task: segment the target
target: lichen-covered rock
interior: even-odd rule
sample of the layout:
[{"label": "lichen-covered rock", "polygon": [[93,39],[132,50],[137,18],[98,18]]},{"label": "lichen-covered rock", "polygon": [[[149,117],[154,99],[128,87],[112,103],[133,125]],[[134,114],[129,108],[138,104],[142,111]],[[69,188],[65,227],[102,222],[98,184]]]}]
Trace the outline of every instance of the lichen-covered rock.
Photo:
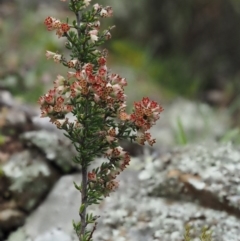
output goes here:
[{"label": "lichen-covered rock", "polygon": [[80,193],[74,188],[73,181],[79,183],[81,178],[80,174],[75,175],[70,175],[62,177],[59,181],[55,186],[42,205],[34,212],[30,216],[27,220],[24,227],[20,228],[15,232],[11,234],[8,240],[14,241],[18,240],[19,241],[48,241],[47,237],[51,237],[51,240],[58,240],[59,234],[63,234],[63,240],[69,240],[73,241],[73,239],[64,239],[67,233],[70,238],[73,233],[72,226],[72,219],[78,220],[79,217],[78,212],[79,207]]},{"label": "lichen-covered rock", "polygon": [[[93,237],[95,241],[125,241],[129,240],[134,241],[183,241],[184,227],[187,223],[194,227],[193,237],[193,241],[199,240],[198,237],[203,226],[207,226],[213,233],[213,241],[239,241],[240,221],[236,218],[223,211],[218,211],[202,207],[193,203],[177,201],[170,201],[166,199],[158,197],[149,197],[144,189],[141,188],[146,180],[139,182],[137,171],[127,170],[120,177],[120,188],[103,201],[99,210],[99,206],[91,207],[95,215],[102,215],[98,221],[97,229]],[[79,206],[79,193],[73,186],[73,181],[79,182],[80,178],[80,174],[76,174],[62,177],[44,202],[28,219],[25,225],[10,235],[7,241],[46,241],[50,240],[76,241],[78,240],[73,230],[71,219],[79,220],[78,212]],[[63,239],[57,239],[61,233]]]},{"label": "lichen-covered rock", "polygon": [[16,201],[18,208],[27,212],[31,211],[42,199],[49,191],[55,182],[58,178],[58,175],[54,168],[44,161],[43,157],[36,152],[27,150],[13,155],[10,158],[2,167],[5,176],[10,179],[11,183],[7,191],[10,192],[10,197]]},{"label": "lichen-covered rock", "polygon": [[183,148],[176,148],[170,156],[169,153],[167,159],[163,156],[156,160],[147,164],[144,169],[139,175],[139,179],[143,180],[147,180],[144,184],[143,188],[147,191],[149,195],[176,199],[189,200],[195,200],[214,209],[226,210],[228,212],[240,217],[240,150],[230,144],[226,144],[222,145],[218,144],[213,144],[211,145],[193,145]]},{"label": "lichen-covered rock", "polygon": [[54,163],[62,172],[67,173],[77,168],[77,165],[72,160],[76,152],[70,140],[65,137],[66,136],[61,135],[56,132],[51,132],[43,130],[38,130],[40,131],[36,131],[26,132],[21,135],[21,140],[30,147],[35,147],[42,151],[45,155],[46,159]]}]

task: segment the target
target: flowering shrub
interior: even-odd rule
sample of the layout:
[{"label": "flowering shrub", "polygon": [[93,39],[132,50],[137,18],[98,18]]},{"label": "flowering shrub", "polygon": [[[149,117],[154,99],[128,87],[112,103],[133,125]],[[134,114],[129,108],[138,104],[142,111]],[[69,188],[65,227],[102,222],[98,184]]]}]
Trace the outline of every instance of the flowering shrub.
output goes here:
[{"label": "flowering shrub", "polygon": [[[143,146],[146,142],[153,146],[155,142],[148,131],[155,123],[163,109],[159,104],[145,96],[140,102],[135,102],[133,111],[130,115],[126,111],[126,96],[124,93],[124,88],[127,84],[126,79],[109,71],[106,64],[107,50],[97,50],[97,47],[112,37],[110,32],[113,26],[106,30],[100,31],[100,18],[111,17],[113,13],[112,8],[108,6],[106,7],[96,4],[89,6],[91,0],[70,0],[69,5],[69,9],[75,14],[76,18],[71,24],[64,22],[52,17],[47,17],[44,22],[48,31],[55,31],[57,36],[66,39],[66,48],[71,51],[69,60],[60,54],[49,51],[45,51],[47,59],[53,59],[56,63],[60,63],[72,70],[67,72],[66,77],[58,75],[54,83],[54,87],[44,95],[40,97],[38,102],[41,107],[41,117],[48,117],[53,124],[65,131],[65,135],[71,140],[78,154],[73,161],[81,165],[82,175],[82,183],[79,185],[74,183],[76,188],[81,194],[81,204],[79,210],[80,221],[72,224],[80,241],[90,241],[97,224],[97,217],[87,213],[87,207],[93,204],[97,204],[112,191],[114,191],[119,185],[115,178],[126,168],[130,161],[130,156],[119,144],[119,140],[126,140],[135,141]],[[89,166],[96,156],[105,156],[107,161],[103,163],[97,168],[89,171]],[[70,120],[71,113],[74,118]],[[88,224],[92,224],[89,229]]]}]

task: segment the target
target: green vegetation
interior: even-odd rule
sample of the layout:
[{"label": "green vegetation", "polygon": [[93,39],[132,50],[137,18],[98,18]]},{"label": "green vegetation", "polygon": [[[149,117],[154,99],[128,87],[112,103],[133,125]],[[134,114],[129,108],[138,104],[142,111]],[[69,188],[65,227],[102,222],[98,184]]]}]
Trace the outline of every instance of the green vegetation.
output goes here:
[{"label": "green vegetation", "polygon": [[121,40],[117,40],[112,43],[111,48],[115,54],[118,58],[117,61],[119,61],[123,64],[127,65],[134,69],[138,72],[144,72],[144,74],[149,76],[149,79],[155,82],[159,87],[165,95],[165,97],[173,97],[178,95],[188,97],[196,97],[199,89],[201,81],[201,77],[192,75],[191,72],[190,66],[187,59],[183,56],[174,55],[166,58],[155,58],[153,59],[147,49],[143,49],[140,45],[127,40],[123,41]]},{"label": "green vegetation", "polygon": [[[212,241],[212,233],[207,227],[203,227],[200,235],[199,238],[200,241]],[[192,241],[191,235],[192,227],[190,225],[186,225],[185,228],[184,241]]]},{"label": "green vegetation", "polygon": [[5,136],[1,134],[1,129],[0,132],[0,146],[4,144],[6,140]]},{"label": "green vegetation", "polygon": [[186,145],[188,143],[186,133],[185,133],[183,125],[180,117],[178,117],[177,120],[177,126],[178,128],[176,134],[176,141],[177,139],[176,143],[182,145]]},{"label": "green vegetation", "polygon": [[238,128],[234,128],[229,130],[225,133],[225,135],[221,137],[220,142],[225,143],[231,142],[236,144],[240,144],[240,129]]}]

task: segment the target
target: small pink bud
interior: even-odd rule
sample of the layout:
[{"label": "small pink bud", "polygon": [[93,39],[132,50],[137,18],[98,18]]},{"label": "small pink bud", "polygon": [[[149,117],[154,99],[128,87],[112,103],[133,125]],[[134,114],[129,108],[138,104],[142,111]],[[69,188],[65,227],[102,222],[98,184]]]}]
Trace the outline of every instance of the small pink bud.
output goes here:
[{"label": "small pink bud", "polygon": [[93,43],[97,41],[98,39],[98,35],[97,37],[98,33],[98,30],[95,29],[88,32],[90,33],[88,33],[90,36],[90,38]]},{"label": "small pink bud", "polygon": [[62,56],[63,55],[57,54],[56,54],[53,56],[54,62],[59,63],[60,63]]},{"label": "small pink bud", "polygon": [[84,5],[85,7],[89,6],[89,5],[91,1],[92,0],[83,0]]},{"label": "small pink bud", "polygon": [[56,53],[46,50],[46,54],[45,54],[47,58],[48,59],[53,58],[54,55],[56,55]]},{"label": "small pink bud", "polygon": [[93,5],[94,12],[95,11],[96,12],[102,7],[98,4],[99,3]]},{"label": "small pink bud", "polygon": [[88,180],[92,181],[96,181],[96,174],[93,172],[89,172],[88,175]]},{"label": "small pink bud", "polygon": [[100,21],[98,21],[94,22],[94,26],[93,24],[94,28],[99,29],[100,25]]},{"label": "small pink bud", "polygon": [[56,88],[60,86],[64,85],[65,79],[63,76],[59,75],[57,75],[57,78],[54,82],[54,87]]},{"label": "small pink bud", "polygon": [[67,75],[68,79],[75,77],[76,77],[76,72],[68,72]]},{"label": "small pink bud", "polygon": [[78,61],[77,59],[72,59],[74,60],[71,60],[67,63],[69,68],[73,68],[77,65]]}]

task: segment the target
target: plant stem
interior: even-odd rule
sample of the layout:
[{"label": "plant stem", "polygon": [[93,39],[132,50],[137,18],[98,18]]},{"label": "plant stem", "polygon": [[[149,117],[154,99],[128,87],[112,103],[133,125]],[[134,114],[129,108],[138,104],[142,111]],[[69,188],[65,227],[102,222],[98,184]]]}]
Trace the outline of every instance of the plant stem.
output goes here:
[{"label": "plant stem", "polygon": [[77,28],[78,35],[79,40],[81,36],[80,24],[81,22],[81,14],[79,10],[76,14],[75,12],[76,16],[78,29]]},{"label": "plant stem", "polygon": [[84,209],[83,210],[80,214],[81,222],[81,226],[80,237],[84,236],[85,232],[86,225],[86,215],[87,199],[87,166],[83,165],[82,166],[82,189],[81,193],[82,195],[81,199],[81,203],[85,205]]}]

